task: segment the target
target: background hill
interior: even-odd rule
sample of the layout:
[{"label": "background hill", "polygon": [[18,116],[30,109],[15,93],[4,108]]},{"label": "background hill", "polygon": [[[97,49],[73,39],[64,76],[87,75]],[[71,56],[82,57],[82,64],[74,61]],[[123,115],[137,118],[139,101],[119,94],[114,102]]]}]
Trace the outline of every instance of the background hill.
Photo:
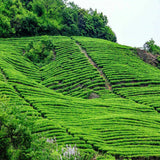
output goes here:
[{"label": "background hill", "polygon": [[[75,36],[71,37],[55,36],[37,36],[37,37],[0,39],[0,89],[1,93],[9,98],[7,105],[1,104],[1,143],[7,145],[1,145],[2,157],[9,156],[17,157],[21,156],[26,159],[35,158],[40,155],[39,159],[44,159],[45,152],[52,160],[54,155],[45,148],[40,146],[42,138],[50,139],[56,137],[56,144],[64,146],[67,144],[76,145],[81,153],[89,154],[84,159],[120,159],[160,159],[160,131],[159,125],[160,119],[159,113],[160,109],[159,100],[160,70],[153,66],[144,62],[135,54],[136,50],[130,47],[117,44],[106,40]],[[7,137],[5,127],[11,132],[13,136],[18,137],[16,133],[17,129],[9,129],[10,124],[5,116],[8,114],[15,115],[18,124],[22,124],[30,129],[32,135],[39,135],[41,138],[38,139],[36,145],[44,149],[39,151],[35,146],[35,142],[26,142],[29,146],[20,143],[17,139],[11,136]],[[13,106],[18,106],[18,111],[12,109]],[[9,106],[6,111],[4,106]],[[19,147],[15,145],[15,140]],[[9,140],[5,141],[6,136]]]}]

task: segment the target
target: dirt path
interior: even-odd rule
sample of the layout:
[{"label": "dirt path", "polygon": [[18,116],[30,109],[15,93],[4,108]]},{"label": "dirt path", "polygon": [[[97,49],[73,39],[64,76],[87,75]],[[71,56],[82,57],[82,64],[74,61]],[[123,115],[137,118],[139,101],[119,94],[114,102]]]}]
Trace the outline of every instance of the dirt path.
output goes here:
[{"label": "dirt path", "polygon": [[108,81],[105,75],[102,71],[92,59],[87,53],[85,49],[82,48],[80,44],[76,42],[76,44],[79,48],[82,53],[86,56],[90,64],[91,64],[95,67],[93,68],[96,68],[100,75],[105,81],[105,88],[111,91],[112,91],[112,87],[110,83]]},{"label": "dirt path", "polygon": [[[87,53],[86,50],[82,48],[80,44],[76,42],[76,44],[84,55],[86,56],[90,64],[91,64],[95,67],[93,68],[96,68],[100,75],[105,81],[105,88],[111,91],[115,94],[124,99],[126,99],[126,97],[122,95],[114,93],[112,89],[112,87],[110,83],[108,81],[106,76],[105,75],[102,71],[92,59]],[[143,104],[138,102],[136,102],[138,101],[133,100],[134,102],[138,104]],[[156,112],[157,111],[159,114],[159,110],[158,112],[156,108],[154,108]]]}]

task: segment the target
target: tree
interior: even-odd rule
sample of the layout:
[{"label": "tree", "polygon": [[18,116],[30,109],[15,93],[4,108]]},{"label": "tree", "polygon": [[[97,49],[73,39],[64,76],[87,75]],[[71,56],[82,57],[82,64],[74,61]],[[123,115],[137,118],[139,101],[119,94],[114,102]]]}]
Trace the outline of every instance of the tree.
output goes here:
[{"label": "tree", "polygon": [[160,54],[160,47],[156,45],[154,40],[152,39],[148,41],[144,44],[144,49],[147,51],[151,52],[153,54]]},{"label": "tree", "polygon": [[38,17],[40,17],[44,15],[45,13],[45,9],[44,5],[41,4],[40,1],[34,1],[32,4],[32,8],[34,13],[37,14]]},{"label": "tree", "polygon": [[[104,31],[105,37],[102,39],[106,39],[113,42],[117,42],[117,39],[115,34],[112,29],[108,26],[105,27],[105,33]],[[100,36],[100,38],[101,38],[101,37]]]},{"label": "tree", "polygon": [[29,3],[34,1],[32,0],[20,0],[25,7],[27,8]]},{"label": "tree", "polygon": [[23,36],[46,35],[65,35],[69,36],[73,35],[77,35],[106,39],[111,41],[116,42],[116,35],[108,25],[108,21],[107,16],[103,15],[103,13],[98,13],[97,10],[90,9],[88,10],[83,9],[78,6],[73,2],[67,2],[67,0],[0,0],[0,37]]},{"label": "tree", "polygon": [[30,11],[27,15],[27,13],[22,15],[23,14],[17,14],[11,21],[11,25],[13,29],[14,27],[16,34],[15,32],[16,36],[30,36],[37,35],[39,28],[38,21],[37,17],[32,13]]},{"label": "tree", "polygon": [[9,17],[5,16],[1,14],[0,15],[0,37],[11,37],[15,32],[15,31],[11,26]]},{"label": "tree", "polygon": [[66,36],[73,35],[79,35],[78,20],[78,6],[76,5],[73,2],[68,4],[69,6],[70,7],[65,7],[64,11],[63,9],[63,15],[62,13],[63,19],[63,28],[61,33],[63,34],[61,35],[68,35]]},{"label": "tree", "polygon": [[91,9],[89,10],[80,9],[79,11],[78,24],[80,32],[81,35],[86,36],[97,38],[107,39],[107,40],[115,42],[117,41],[116,35],[115,34],[109,26],[107,26],[108,21],[106,16],[102,13],[98,13],[96,9],[95,11]]},{"label": "tree", "polygon": [[43,5],[46,13],[46,17],[49,18],[60,18],[59,15],[60,15],[63,8],[64,8],[64,4],[62,0],[34,0],[33,3],[36,4],[36,3],[41,4],[41,8]]}]

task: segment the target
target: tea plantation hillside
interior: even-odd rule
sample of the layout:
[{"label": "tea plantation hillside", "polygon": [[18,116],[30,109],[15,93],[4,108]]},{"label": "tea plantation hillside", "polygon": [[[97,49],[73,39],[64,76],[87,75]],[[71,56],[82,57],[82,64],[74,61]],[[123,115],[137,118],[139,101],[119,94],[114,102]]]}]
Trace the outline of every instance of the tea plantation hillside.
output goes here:
[{"label": "tea plantation hillside", "polygon": [[105,74],[112,86],[113,92],[123,97],[131,99],[138,103],[149,105],[159,112],[160,110],[160,106],[159,102],[160,98],[159,94],[160,92],[160,73],[159,69],[148,64],[142,61],[137,57],[134,55],[132,51],[133,49],[125,46],[121,46],[115,43],[115,44],[99,40],[97,43],[97,41],[93,41],[93,39],[83,38],[75,38],[81,45],[82,43],[82,47],[85,48],[89,56],[95,61],[98,66]]},{"label": "tea plantation hillside", "polygon": [[[40,133],[47,138],[51,138],[56,137],[58,145],[75,144],[80,150],[87,153],[104,154],[112,155],[116,159],[160,159],[160,107],[159,103],[160,97],[160,70],[144,62],[134,54],[134,49],[130,47],[124,46],[104,40],[91,38],[79,37],[65,37],[59,36],[55,37],[49,36],[38,36],[40,37],[0,39],[0,91],[2,95],[6,95],[10,99],[8,103],[9,107],[15,105],[20,107],[20,114],[27,114],[29,121],[34,121],[34,127],[28,126],[32,129],[32,134]],[[38,52],[41,42],[52,42],[54,47],[50,52],[52,55],[50,61],[40,65],[36,63],[31,59],[27,58],[27,47],[32,44],[33,45],[29,52],[32,53]]]}]

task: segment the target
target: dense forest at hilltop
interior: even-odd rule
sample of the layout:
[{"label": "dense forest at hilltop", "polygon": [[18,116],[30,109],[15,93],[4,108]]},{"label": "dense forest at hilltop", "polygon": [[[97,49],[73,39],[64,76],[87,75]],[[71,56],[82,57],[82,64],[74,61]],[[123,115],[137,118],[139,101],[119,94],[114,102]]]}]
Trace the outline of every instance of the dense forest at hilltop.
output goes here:
[{"label": "dense forest at hilltop", "polygon": [[0,37],[16,37],[25,36],[46,35],[44,34],[51,35],[61,35],[70,36],[76,35],[106,39],[111,41],[116,42],[116,35],[108,25],[108,19],[103,13],[99,13],[95,10],[91,9],[87,10],[81,8],[72,2],[68,2],[65,0],[0,0]]}]

